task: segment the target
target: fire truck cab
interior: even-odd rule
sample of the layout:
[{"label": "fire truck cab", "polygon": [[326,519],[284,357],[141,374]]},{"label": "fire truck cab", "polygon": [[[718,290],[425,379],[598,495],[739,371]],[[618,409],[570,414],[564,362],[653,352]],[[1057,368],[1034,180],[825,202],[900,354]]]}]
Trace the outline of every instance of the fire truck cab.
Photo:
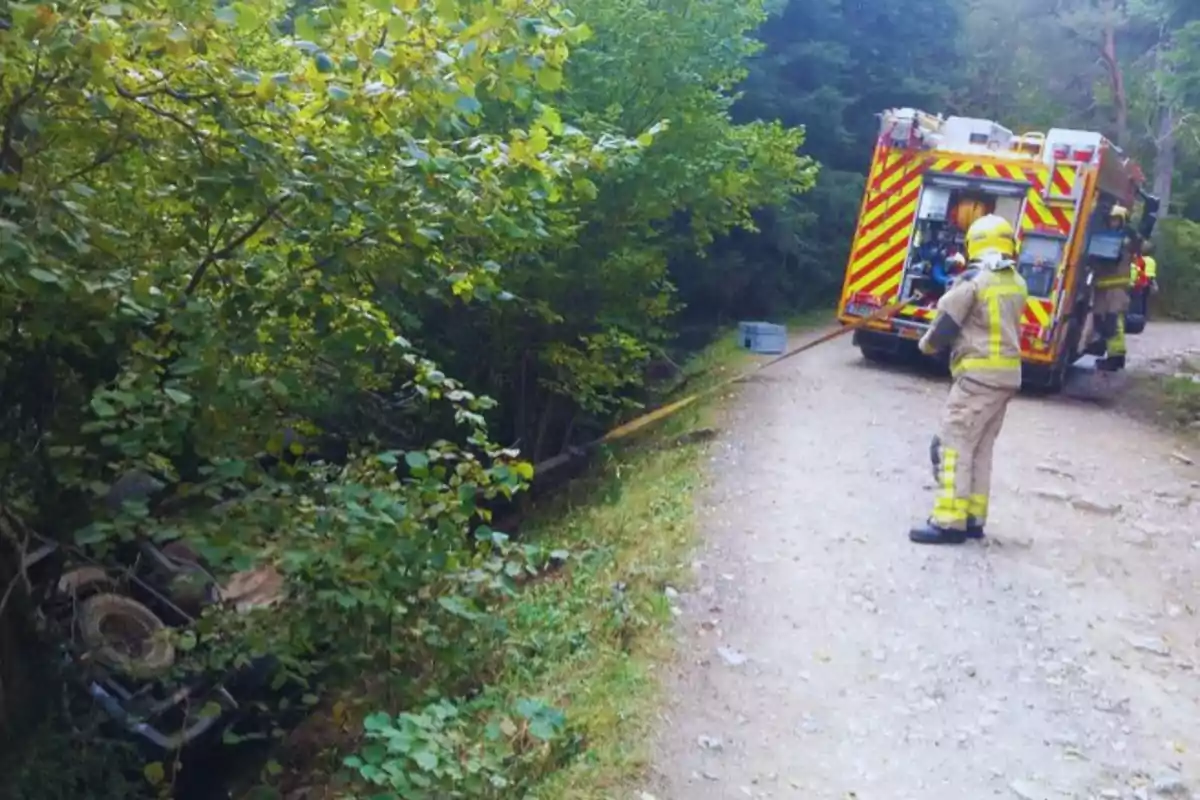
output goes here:
[{"label": "fire truck cab", "polygon": [[1154,227],[1158,201],[1143,192],[1144,177],[1138,165],[1100,133],[1063,129],[1017,135],[993,121],[961,117],[944,118],[913,109],[885,111],[868,177],[837,313],[842,324],[856,324],[890,306],[904,304],[895,315],[872,320],[855,333],[855,342],[868,360],[883,360],[916,351],[916,342],[931,324],[955,254],[965,255],[965,232],[972,222],[987,213],[1007,217],[1019,235],[1018,264],[1030,292],[1023,320],[1022,352],[1026,384],[1052,390],[1060,389],[1068,367],[1082,356],[1089,342],[1093,268],[1120,257],[1124,231],[1109,229],[1109,210],[1119,204],[1131,209],[1139,196],[1146,202],[1139,233],[1148,239]]}]

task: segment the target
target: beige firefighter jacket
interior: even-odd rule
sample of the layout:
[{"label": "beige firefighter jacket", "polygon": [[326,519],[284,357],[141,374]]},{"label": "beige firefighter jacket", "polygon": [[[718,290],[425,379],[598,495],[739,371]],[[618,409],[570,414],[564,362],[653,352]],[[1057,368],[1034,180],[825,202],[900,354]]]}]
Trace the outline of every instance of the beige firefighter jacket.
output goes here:
[{"label": "beige firefighter jacket", "polygon": [[1135,234],[1127,229],[1121,248],[1120,257],[1114,262],[1099,262],[1093,266],[1094,274],[1094,285],[1097,290],[1120,289],[1128,289],[1131,284],[1130,279],[1135,252],[1138,247],[1138,240]]},{"label": "beige firefighter jacket", "polygon": [[937,317],[920,342],[921,351],[930,354],[949,348],[952,374],[956,377],[969,377],[989,387],[1018,389],[1021,384],[1021,320],[1027,297],[1027,285],[1014,267],[997,270],[970,270],[939,300]]}]

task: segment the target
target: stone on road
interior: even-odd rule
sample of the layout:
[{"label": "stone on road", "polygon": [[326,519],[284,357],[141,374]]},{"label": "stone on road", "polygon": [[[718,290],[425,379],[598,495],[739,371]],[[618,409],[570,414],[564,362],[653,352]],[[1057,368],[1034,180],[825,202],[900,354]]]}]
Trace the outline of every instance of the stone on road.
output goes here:
[{"label": "stone on road", "polygon": [[[712,447],[711,484],[699,504],[705,543],[696,558],[695,585],[677,598],[685,646],[667,684],[671,695],[645,790],[661,800],[713,800],[748,797],[812,800],[948,800],[1022,797],[1073,800],[1177,796],[1200,784],[1200,660],[1196,608],[1200,608],[1199,504],[1168,502],[1192,494],[1197,447],[1109,407],[1064,397],[1018,397],[998,441],[988,541],[951,548],[916,548],[905,537],[909,526],[925,519],[930,506],[928,446],[948,387],[945,381],[907,371],[866,365],[852,347],[836,342],[774,368],[773,381],[747,383],[725,430]],[[1152,323],[1130,350],[1168,358],[1172,348],[1200,342],[1200,328]],[[715,626],[725,633],[716,653],[710,632]]]}]

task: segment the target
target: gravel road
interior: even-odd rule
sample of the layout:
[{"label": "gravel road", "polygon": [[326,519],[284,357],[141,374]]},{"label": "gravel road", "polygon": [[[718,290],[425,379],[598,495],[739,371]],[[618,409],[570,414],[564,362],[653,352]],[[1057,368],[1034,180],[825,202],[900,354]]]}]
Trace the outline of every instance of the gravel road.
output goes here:
[{"label": "gravel road", "polygon": [[[927,449],[947,388],[945,380],[867,365],[845,339],[775,367],[746,384],[711,455],[711,487],[700,502],[704,544],[694,557],[695,585],[679,597],[681,654],[669,679],[673,705],[665,710],[655,764],[640,798],[691,800],[762,798],[905,800],[1200,798],[1200,465],[1199,447],[1111,409],[1062,397],[1015,400],[998,443],[989,541],[956,548],[920,548],[907,542],[907,529],[927,516],[932,489]],[[1200,328],[1152,322],[1144,335],[1131,338],[1133,368],[1160,365],[1169,355],[1200,351]]]}]

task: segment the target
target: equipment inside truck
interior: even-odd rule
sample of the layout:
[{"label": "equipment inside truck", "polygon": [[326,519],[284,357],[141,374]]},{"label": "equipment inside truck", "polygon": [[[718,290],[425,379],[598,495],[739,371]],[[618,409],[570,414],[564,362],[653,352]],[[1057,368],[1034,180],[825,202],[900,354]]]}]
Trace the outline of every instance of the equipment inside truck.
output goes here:
[{"label": "equipment inside truck", "polygon": [[945,176],[931,175],[926,181],[919,203],[916,223],[901,290],[901,297],[920,297],[922,306],[932,306],[945,291],[953,271],[949,266],[956,253],[965,259],[965,233],[974,221],[987,214],[997,214],[1006,218],[1016,227],[1021,208],[1021,196],[1025,191],[1023,187],[983,183]]}]

